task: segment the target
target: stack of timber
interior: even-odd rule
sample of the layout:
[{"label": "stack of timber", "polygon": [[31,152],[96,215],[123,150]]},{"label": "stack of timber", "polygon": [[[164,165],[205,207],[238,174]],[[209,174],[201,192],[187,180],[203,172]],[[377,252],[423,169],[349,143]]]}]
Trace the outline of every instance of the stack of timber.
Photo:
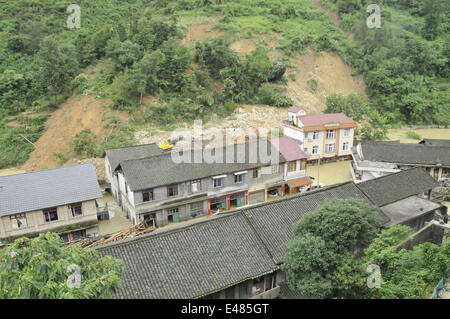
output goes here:
[{"label": "stack of timber", "polygon": [[126,239],[131,238],[152,232],[156,229],[154,226],[149,226],[146,220],[140,223],[140,224],[132,226],[116,233],[98,238],[86,238],[71,242],[66,244],[65,247],[73,246],[74,245],[78,245],[84,248],[91,248],[107,244],[113,242]]}]

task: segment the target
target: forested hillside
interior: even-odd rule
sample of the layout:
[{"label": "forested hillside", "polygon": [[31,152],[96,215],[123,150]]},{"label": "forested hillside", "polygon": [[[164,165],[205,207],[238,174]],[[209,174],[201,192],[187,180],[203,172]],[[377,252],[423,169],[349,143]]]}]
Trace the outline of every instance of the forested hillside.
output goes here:
[{"label": "forested hillside", "polygon": [[[402,123],[413,124],[450,124],[449,97],[449,17],[448,0],[384,1],[382,8],[382,29],[368,29],[365,24],[367,15],[365,0],[328,1],[324,3],[341,14],[342,27],[353,32],[355,36],[353,40],[335,26],[326,13],[309,0],[127,0],[77,1],[81,8],[81,29],[66,28],[68,0],[1,0],[0,6],[0,167],[23,164],[33,147],[23,137],[35,142],[43,131],[47,115],[73,94],[87,94],[112,99],[111,107],[129,111],[136,123],[151,122],[164,127],[199,118],[206,119],[213,114],[224,116],[231,113],[240,103],[265,104],[283,108],[292,104],[284,89],[293,55],[306,53],[308,49],[338,54],[358,73],[363,74],[368,87],[369,101],[359,96],[333,96],[327,104],[328,110],[345,110],[350,113],[361,113],[361,122],[367,122],[367,130],[380,130],[362,134],[366,139],[382,136],[386,125]],[[182,40],[189,24],[213,21],[219,33],[213,38],[186,44]],[[258,38],[258,46],[249,54],[243,57],[230,48],[230,44],[240,38]],[[102,148],[131,141],[126,138],[110,138],[90,155],[98,155]],[[108,65],[96,78],[85,75],[100,61]],[[280,54],[275,59],[268,55],[268,43],[274,40]],[[147,96],[157,96],[158,102],[149,106],[145,102]],[[130,128],[116,134],[129,134]],[[7,125],[13,120],[19,125]],[[439,2],[440,6],[429,4]]]},{"label": "forested hillside", "polygon": [[366,25],[366,9],[369,2],[357,0],[323,0],[327,5],[339,13],[342,22],[341,26],[345,29],[353,32],[358,45],[354,47],[350,57],[347,61],[354,67],[355,72],[363,72],[372,104],[379,110],[387,114],[390,123],[423,124],[437,124],[446,125],[450,124],[450,84],[449,80],[450,70],[450,2],[446,0],[386,0],[377,2],[381,8],[381,28],[368,29]]}]

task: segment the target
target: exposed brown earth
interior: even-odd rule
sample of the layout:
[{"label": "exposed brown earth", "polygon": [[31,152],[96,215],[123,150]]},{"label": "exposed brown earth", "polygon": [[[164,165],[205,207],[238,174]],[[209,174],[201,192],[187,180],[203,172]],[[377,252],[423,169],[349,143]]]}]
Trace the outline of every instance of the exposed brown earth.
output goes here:
[{"label": "exposed brown earth", "polygon": [[72,96],[55,111],[46,122],[46,130],[39,140],[35,143],[36,148],[30,155],[30,159],[20,168],[29,171],[60,166],[60,161],[55,157],[55,153],[65,154],[71,150],[70,141],[76,134],[85,129],[89,129],[96,133],[98,143],[109,133],[111,129],[106,127],[108,122],[108,118],[114,117],[118,119],[122,122],[127,122],[129,118],[128,114],[124,112],[111,111],[106,105],[111,102],[105,99],[96,99],[89,94],[84,96]]},{"label": "exposed brown earth", "polygon": [[220,35],[222,33],[220,30],[214,29],[215,27],[215,23],[211,22],[210,23],[206,23],[190,25],[187,32],[185,36],[182,40],[181,43],[186,46],[193,44],[193,42],[199,40],[203,40]]},{"label": "exposed brown earth", "polygon": [[[326,97],[333,93],[339,93],[343,94],[358,93],[366,97],[365,87],[366,87],[362,76],[352,76],[352,70],[339,56],[326,52],[315,53],[311,49],[306,55],[297,55],[292,61],[296,69],[295,81],[290,79],[287,85],[287,94],[294,101],[295,105],[302,105],[308,113],[319,113],[323,111],[325,106]],[[313,93],[308,81],[315,79],[318,83],[317,90]]]},{"label": "exposed brown earth", "polygon": [[233,50],[238,53],[239,56],[244,56],[248,55],[254,51],[257,47],[255,43],[250,39],[247,39],[243,38],[231,44],[230,47]]}]

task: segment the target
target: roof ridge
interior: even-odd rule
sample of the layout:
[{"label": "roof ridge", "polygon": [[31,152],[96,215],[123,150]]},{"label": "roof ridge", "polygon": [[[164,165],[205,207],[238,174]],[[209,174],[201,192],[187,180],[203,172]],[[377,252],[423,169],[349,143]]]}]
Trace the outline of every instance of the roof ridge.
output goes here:
[{"label": "roof ridge", "polygon": [[[119,163],[119,165],[120,165],[125,162],[136,161],[141,161],[146,160],[153,159],[157,157],[174,153],[195,152],[202,152],[206,149],[224,149],[234,147],[234,148],[239,146],[240,145],[248,145],[251,143],[258,143],[259,146],[259,140],[265,140],[269,142],[271,147],[275,149],[282,159],[286,161],[286,160],[283,155],[277,148],[273,143],[271,143],[272,138],[257,138],[259,139],[249,141],[244,143],[233,144],[229,144],[221,146],[222,147],[213,147],[209,148],[207,147],[199,149],[194,149],[194,148],[183,150],[173,150],[164,152],[163,150],[161,154],[159,154],[148,156],[141,158],[124,160]],[[199,164],[208,164],[210,163],[205,163],[203,162]],[[225,164],[229,164],[227,163],[222,163]],[[258,157],[259,159],[259,155],[258,153]]]},{"label": "roof ridge", "polygon": [[[238,216],[241,214],[245,215],[245,211],[255,208],[270,205],[275,203],[287,201],[326,191],[340,187],[346,185],[355,184],[354,182],[350,181],[342,183],[331,185],[330,186],[315,190],[304,193],[299,193],[269,201],[264,202],[255,204],[248,206],[237,208],[233,210],[222,213],[209,219],[199,220],[198,221],[192,220],[186,224],[181,225],[166,229],[158,229],[154,232],[135,237],[117,241],[103,245],[95,247],[95,249],[101,249],[117,245],[126,244],[137,240],[141,240],[149,237],[156,236],[161,236],[176,232],[184,231],[192,227],[202,224],[215,221],[220,219],[229,217]],[[249,217],[245,216],[246,221],[249,222],[248,218]],[[367,197],[364,192],[361,191],[363,195]],[[263,246],[267,249],[265,245]],[[273,258],[271,254],[269,255]]]},{"label": "roof ridge", "polygon": [[25,175],[29,175],[33,174],[40,173],[57,170],[72,168],[82,166],[91,166],[95,168],[94,164],[89,162],[90,163],[83,163],[70,165],[53,168],[48,168],[44,169],[18,173],[9,175],[0,176],[0,180],[2,178],[7,178],[12,176]]},{"label": "roof ridge", "polygon": [[383,175],[379,177],[364,181],[363,181],[359,183],[355,183],[358,188],[360,187],[358,186],[366,183],[378,181],[384,179],[402,174],[404,174],[407,172],[415,170],[420,170],[424,171],[423,167],[417,166],[416,167],[412,167],[401,170],[398,172],[393,173],[385,175]]},{"label": "roof ridge", "polygon": [[114,150],[121,149],[137,147],[153,145],[157,145],[157,143],[155,142],[153,143],[140,144],[136,145],[124,146],[112,148],[105,149],[105,152],[110,150]]}]

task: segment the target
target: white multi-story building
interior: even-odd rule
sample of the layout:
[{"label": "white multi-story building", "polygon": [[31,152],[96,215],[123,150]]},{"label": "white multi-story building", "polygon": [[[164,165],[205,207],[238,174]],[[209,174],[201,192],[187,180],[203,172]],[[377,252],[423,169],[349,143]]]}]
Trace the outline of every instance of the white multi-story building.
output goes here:
[{"label": "white multi-story building", "polygon": [[293,107],[288,110],[288,121],[284,121],[284,134],[301,142],[302,148],[308,155],[311,162],[321,159],[328,160],[332,159],[334,160],[342,158],[347,159],[351,159],[351,150],[353,146],[354,132],[356,124],[352,119],[343,113],[323,114],[307,115],[305,111],[299,107]]}]

